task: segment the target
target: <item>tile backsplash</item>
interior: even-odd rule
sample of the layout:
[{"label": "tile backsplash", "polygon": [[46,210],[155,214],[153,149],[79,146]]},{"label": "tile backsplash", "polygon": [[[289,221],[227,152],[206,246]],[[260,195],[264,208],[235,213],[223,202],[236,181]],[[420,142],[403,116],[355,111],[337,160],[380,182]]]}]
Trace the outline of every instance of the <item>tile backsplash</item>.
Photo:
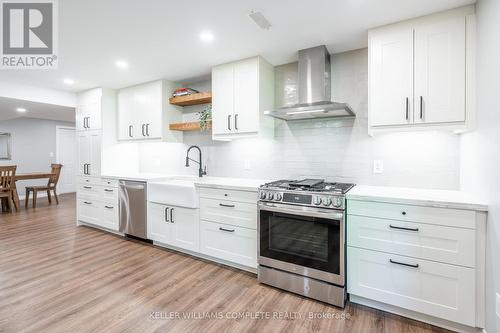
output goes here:
[{"label": "tile backsplash", "polygon": [[[356,119],[340,119],[306,120],[286,122],[276,120],[274,139],[255,138],[235,140],[231,142],[212,142],[210,133],[184,133],[184,144],[154,143],[142,143],[139,148],[140,162],[139,169],[144,172],[196,173],[196,167],[184,168],[182,160],[188,146],[196,144],[202,148],[209,175],[218,176],[270,179],[312,177],[319,177],[334,181],[354,182],[359,184],[448,189],[459,189],[459,150],[460,146],[459,135],[447,132],[430,131],[381,134],[370,138],[367,128],[367,71],[367,48],[338,54],[332,55],[332,92],[333,100],[339,102],[348,102],[356,113]],[[384,169],[382,174],[373,174],[373,160],[382,160]],[[185,110],[185,119],[192,119],[200,109],[199,105]],[[189,85],[204,90],[209,88],[209,81]]]}]

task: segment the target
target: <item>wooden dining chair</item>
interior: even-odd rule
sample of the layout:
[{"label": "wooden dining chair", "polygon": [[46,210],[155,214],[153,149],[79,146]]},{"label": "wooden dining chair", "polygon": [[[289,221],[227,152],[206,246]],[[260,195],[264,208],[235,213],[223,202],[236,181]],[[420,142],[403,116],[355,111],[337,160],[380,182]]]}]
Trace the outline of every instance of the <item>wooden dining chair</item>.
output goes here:
[{"label": "wooden dining chair", "polygon": [[62,164],[51,164],[51,175],[46,186],[32,186],[26,187],[26,192],[25,205],[26,209],[28,206],[30,193],[32,192],[33,196],[33,208],[36,208],[37,193],[42,191],[46,191],[49,203],[52,203],[51,194],[50,192],[52,191],[57,204],[59,204],[56,187],[61,173]]},{"label": "wooden dining chair", "polygon": [[15,175],[17,166],[0,166],[0,197],[2,212],[8,211],[11,212],[13,211],[12,207],[14,206],[14,192],[13,192],[15,181]]}]

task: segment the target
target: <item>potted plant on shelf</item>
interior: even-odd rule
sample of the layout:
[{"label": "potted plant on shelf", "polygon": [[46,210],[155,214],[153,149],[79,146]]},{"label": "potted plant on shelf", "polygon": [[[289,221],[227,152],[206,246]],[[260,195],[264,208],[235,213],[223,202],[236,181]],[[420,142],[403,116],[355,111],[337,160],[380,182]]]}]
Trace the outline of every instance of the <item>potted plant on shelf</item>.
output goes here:
[{"label": "potted plant on shelf", "polygon": [[208,129],[208,125],[212,118],[212,106],[213,105],[209,104],[202,111],[198,112],[200,128],[201,131],[204,131]]}]

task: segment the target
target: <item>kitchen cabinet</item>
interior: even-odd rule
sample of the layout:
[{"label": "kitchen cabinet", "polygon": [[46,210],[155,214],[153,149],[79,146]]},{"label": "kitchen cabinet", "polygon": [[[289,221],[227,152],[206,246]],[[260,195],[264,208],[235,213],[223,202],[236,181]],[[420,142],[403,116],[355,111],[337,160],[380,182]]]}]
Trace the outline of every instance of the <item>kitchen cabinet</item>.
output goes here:
[{"label": "kitchen cabinet", "polygon": [[269,132],[274,123],[272,119],[264,115],[264,111],[272,109],[274,105],[274,71],[272,66],[260,56],[217,66],[212,69],[212,132],[214,140],[226,140]]},{"label": "kitchen cabinet", "polygon": [[197,252],[199,249],[199,210],[196,209],[172,206],[149,202],[148,205],[148,238],[156,242],[158,242],[178,248]]},{"label": "kitchen cabinet", "polygon": [[79,94],[78,99],[76,110],[75,112],[76,116],[76,127],[77,131],[84,131],[102,129],[102,124],[101,109],[103,92],[101,88],[96,88]]},{"label": "kitchen cabinet", "polygon": [[78,158],[79,164],[79,175],[94,176],[99,176],[101,172],[101,150],[102,132],[99,130],[95,130],[91,131],[83,131],[77,133]]},{"label": "kitchen cabinet", "polygon": [[454,130],[463,130],[469,128],[473,113],[471,100],[474,96],[470,81],[472,77],[470,70],[473,66],[474,10],[472,6],[457,9],[387,26],[369,31],[369,133],[394,130],[428,128],[442,128]]},{"label": "kitchen cabinet", "polygon": [[118,140],[139,140],[160,139],[171,142],[182,142],[182,132],[174,131],[169,130],[169,123],[180,122],[182,119],[182,111],[179,107],[169,104],[167,98],[178,85],[162,80],[161,80],[122,89],[118,91]]},{"label": "kitchen cabinet", "polygon": [[85,223],[85,224],[112,231],[117,232],[119,228],[119,222],[118,185],[114,180],[102,179],[99,177],[92,177],[84,176],[78,178],[77,205],[77,214],[79,223]]}]

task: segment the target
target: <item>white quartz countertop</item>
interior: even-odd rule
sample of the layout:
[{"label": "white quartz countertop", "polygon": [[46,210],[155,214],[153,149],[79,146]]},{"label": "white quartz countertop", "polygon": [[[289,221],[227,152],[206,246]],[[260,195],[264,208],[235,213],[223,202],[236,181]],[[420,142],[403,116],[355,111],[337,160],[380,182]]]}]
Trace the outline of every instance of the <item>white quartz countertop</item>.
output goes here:
[{"label": "white quartz countertop", "polygon": [[486,203],[473,195],[472,194],[460,191],[441,190],[423,189],[375,186],[357,185],[347,193],[347,199],[407,204],[421,205],[437,207],[451,208],[471,210],[482,211],[487,211],[488,207]]},{"label": "white quartz countertop", "polygon": [[192,180],[197,187],[206,187],[230,189],[248,191],[256,191],[263,184],[271,181],[269,180],[241,178],[219,177],[205,176],[201,178],[193,176],[155,173],[127,173],[125,174],[107,174],[101,176],[103,178],[119,179],[137,181],[158,181],[172,179]]}]

